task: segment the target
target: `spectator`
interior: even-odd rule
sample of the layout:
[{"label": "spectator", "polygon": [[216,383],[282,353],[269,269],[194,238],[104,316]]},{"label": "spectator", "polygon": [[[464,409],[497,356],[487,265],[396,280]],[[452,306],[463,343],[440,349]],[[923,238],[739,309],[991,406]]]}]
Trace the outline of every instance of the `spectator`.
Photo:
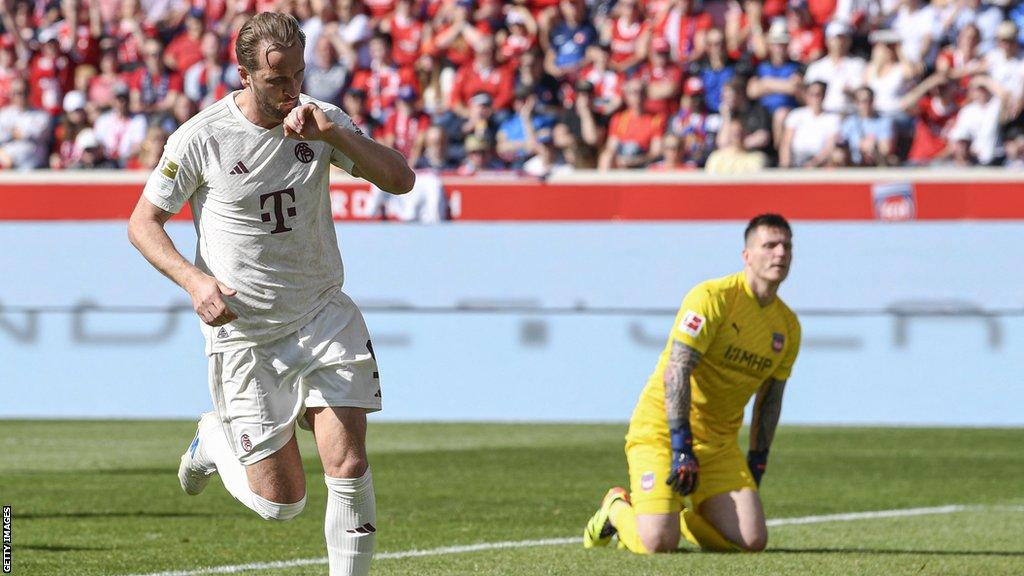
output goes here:
[{"label": "spectator", "polygon": [[482,37],[490,35],[492,31],[486,23],[476,24],[472,17],[473,0],[457,0],[452,3],[445,3],[434,20],[434,32],[426,50],[445,67],[457,69],[471,62],[473,57],[473,48]]},{"label": "spectator", "polygon": [[1000,124],[1010,120],[1008,111],[1011,97],[1008,91],[986,74],[973,77],[969,89],[969,101],[959,112],[950,133],[949,139],[952,147],[953,160],[958,166],[979,165],[992,165],[999,161],[1002,154],[1000,135]]},{"label": "spectator", "polygon": [[368,112],[366,92],[360,88],[350,88],[344,92],[342,99],[342,108],[350,117],[356,126],[365,134],[372,136],[377,135],[380,125]]},{"label": "spectator", "polygon": [[413,13],[413,0],[398,0],[395,4],[394,12],[388,17],[381,21],[380,30],[391,37],[392,53],[392,61],[403,71],[411,72],[417,59],[421,55],[423,44],[428,34],[430,29],[417,19]]},{"label": "spectator", "polygon": [[27,85],[23,80],[17,79],[10,83],[10,103],[0,110],[0,169],[16,169],[23,170],[43,167],[46,163],[51,119],[47,112],[33,107],[29,103]]},{"label": "spectator", "polygon": [[189,68],[203,59],[201,44],[205,29],[202,9],[192,9],[185,19],[185,29],[176,36],[167,44],[163,58],[165,64],[169,69],[183,75]]},{"label": "spectator", "polygon": [[368,42],[370,62],[365,68],[355,72],[352,81],[352,87],[365,91],[369,115],[379,124],[384,123],[393,109],[398,94],[399,86],[410,85],[418,90],[414,73],[407,69],[403,71],[393,64],[391,57],[390,37],[378,33]]},{"label": "spectator", "polygon": [[[518,68],[520,64],[520,60],[525,54],[534,52],[538,45],[538,24],[525,6],[507,6],[505,18],[506,29],[500,30],[496,37],[498,49],[496,58],[498,62]],[[539,63],[542,67],[544,57],[541,57]]]},{"label": "spectator", "polygon": [[588,82],[580,80],[575,87],[575,96],[571,105],[562,115],[561,122],[572,135],[578,146],[588,149],[586,155],[597,157],[596,152],[604,141],[607,131],[607,119],[596,114],[591,103],[594,87]]},{"label": "spectator", "polygon": [[493,149],[490,141],[472,134],[466,137],[464,145],[465,158],[456,173],[461,176],[469,176],[484,172],[504,169],[505,165],[498,159],[494,157]]},{"label": "spectator", "polygon": [[183,87],[181,76],[166,68],[162,59],[163,46],[159,40],[149,38],[143,45],[143,66],[135,71],[129,81],[131,110],[136,113],[152,114],[171,111]]},{"label": "spectator", "polygon": [[342,91],[347,84],[354,60],[350,58],[340,58],[337,48],[347,49],[337,36],[325,35],[320,35],[316,42],[313,58],[306,62],[306,69],[303,81],[304,92],[310,96],[319,100],[333,104],[340,104]]},{"label": "spectator", "polygon": [[[760,60],[767,58],[768,52],[766,37],[765,33],[766,25],[773,16],[766,13],[764,3],[760,0],[730,0],[725,17],[725,26],[726,50],[731,59],[737,59],[748,53]],[[784,22],[780,17],[778,21],[784,30]],[[773,17],[782,16],[780,12]],[[784,4],[778,8],[784,8]]]},{"label": "spectator", "polygon": [[[873,96],[875,110],[882,115],[891,117],[902,116],[900,101],[907,92],[916,75],[914,67],[901,58],[899,47],[900,39],[894,31],[886,29],[873,31],[869,39],[873,46],[870,60],[864,70],[864,85],[870,89]],[[856,107],[857,115],[862,111],[858,103]]]},{"label": "spectator", "polygon": [[515,96],[514,109],[518,112],[502,122],[497,131],[497,156],[511,168],[517,169],[521,168],[524,162],[534,153],[537,136],[549,134],[557,119],[545,111],[537,110],[537,97],[531,93],[521,90]]},{"label": "spectator", "polygon": [[110,47],[102,50],[99,62],[99,73],[90,79],[87,93],[88,99],[87,106],[95,110],[108,108],[113,105],[115,88],[119,85],[126,85],[127,79],[120,71],[116,48]]},{"label": "spectator", "polygon": [[646,60],[648,48],[650,41],[650,28],[641,16],[641,9],[637,0],[617,0],[612,11],[612,18],[602,29],[600,35],[600,43],[609,47],[610,61],[610,68],[616,72],[629,76]]},{"label": "spectator", "polygon": [[958,108],[956,100],[959,89],[958,83],[942,73],[937,72],[910,90],[904,97],[901,103],[903,110],[916,118],[913,137],[907,159],[911,165],[920,166],[945,160],[951,152],[947,139],[948,131],[952,126],[957,114]]},{"label": "spectator", "polygon": [[103,149],[92,128],[86,128],[78,134],[75,140],[75,147],[81,150],[80,156],[76,162],[69,166],[69,169],[77,170],[110,169],[117,168],[117,164],[105,157]]},{"label": "spectator", "polygon": [[611,120],[608,139],[600,157],[598,167],[601,171],[616,168],[631,168],[642,167],[661,156],[661,139],[665,126],[665,116],[650,114],[644,111],[644,88],[640,80],[630,80],[624,87],[625,108],[613,116]]},{"label": "spectator", "polygon": [[20,77],[20,74],[16,67],[15,57],[14,52],[11,47],[0,44],[0,108],[7,106],[10,102],[10,95],[11,85],[14,80]]},{"label": "spectator", "polygon": [[[720,125],[725,128],[732,119],[739,120],[743,128],[742,133],[743,140],[742,145],[743,150],[763,153],[767,157],[772,148],[772,119],[767,109],[758,103],[752,103],[747,97],[748,90],[747,81],[742,77],[735,77],[723,88],[723,97],[720,109]],[[716,146],[721,147],[729,144],[729,139],[736,134],[725,130],[719,130],[716,139]]]},{"label": "spectator", "polygon": [[495,142],[498,121],[490,94],[486,92],[479,92],[469,100],[467,117],[462,123],[459,134],[460,141],[473,134],[483,142]]},{"label": "spectator", "polygon": [[537,48],[524,53],[518,58],[518,67],[514,72],[516,89],[523,87],[537,96],[539,104],[545,107],[559,107],[559,98],[562,92],[562,88],[559,82],[544,71],[543,62],[543,56]]},{"label": "spectator", "polygon": [[81,156],[82,150],[76,146],[76,138],[81,131],[91,127],[86,114],[86,95],[80,91],[72,91],[65,94],[63,101],[64,114],[54,132],[55,141],[53,146],[54,150],[50,155],[49,166],[54,169],[64,169],[77,162]]},{"label": "spectator", "polygon": [[158,125],[153,125],[148,128],[144,139],[138,150],[138,154],[130,158],[126,164],[126,168],[130,170],[153,170],[157,165],[162,155],[168,134],[163,128]]},{"label": "spectator", "polygon": [[944,24],[946,29],[943,35],[946,40],[951,41],[958,38],[964,29],[968,27],[974,27],[979,34],[979,49],[980,53],[986,53],[995,47],[995,40],[998,27],[1003,20],[1002,10],[990,3],[979,0],[957,0],[950,3]]},{"label": "spectator", "polygon": [[840,115],[825,110],[824,103],[827,86],[824,82],[816,81],[806,86],[805,91],[807,105],[793,110],[786,119],[784,135],[779,149],[780,158],[779,165],[784,168],[801,167],[822,167],[832,162],[840,127]]},{"label": "spectator", "polygon": [[674,116],[669,119],[666,133],[676,137],[680,144],[679,154],[683,163],[690,167],[698,167],[702,165],[714,147],[714,134],[719,130],[714,118],[708,112],[704,104],[703,84],[699,77],[694,76],[687,79],[684,85],[679,109]]},{"label": "spectator", "polygon": [[402,86],[399,91],[395,114],[391,114],[381,130],[381,143],[400,151],[406,158],[409,166],[415,166],[423,152],[425,135],[430,123],[429,117],[415,107],[418,97],[414,89],[410,86]]},{"label": "spectator", "polygon": [[638,76],[646,87],[646,112],[668,116],[673,112],[678,99],[683,77],[683,70],[669,61],[670,48],[666,40],[662,38],[655,38],[652,42],[652,47],[648,62],[639,70]]},{"label": "spectator", "polygon": [[999,25],[996,35],[998,45],[996,49],[986,54],[985,59],[989,76],[1007,92],[1010,99],[1008,113],[1011,117],[1015,117],[1021,112],[1021,103],[1024,96],[1024,63],[1020,56],[1020,46],[1018,42],[1018,30],[1016,24],[1010,21],[1006,21]]},{"label": "spectator", "polygon": [[451,158],[448,153],[447,137],[443,128],[437,125],[433,125],[428,128],[425,136],[424,151],[418,162],[415,166],[417,170],[422,169],[428,169],[440,172],[445,172],[454,170],[458,167],[458,163]]},{"label": "spectator", "polygon": [[969,82],[971,76],[985,71],[987,66],[980,50],[980,36],[978,28],[973,24],[968,24],[959,30],[956,40],[954,45],[948,46],[942,50],[936,60],[936,71],[954,80],[961,80],[965,88]]},{"label": "spectator", "polygon": [[109,159],[121,165],[136,153],[145,136],[147,128],[147,121],[144,115],[131,112],[129,102],[131,93],[123,86],[119,86],[115,91],[114,106],[109,110],[98,117],[94,124],[94,129],[103,148],[105,158]]},{"label": "spectator", "polygon": [[568,165],[555,146],[552,132],[548,132],[537,137],[533,155],[522,166],[523,173],[540,178],[545,178],[553,174],[572,172],[572,166]]},{"label": "spectator", "polygon": [[901,40],[900,46],[903,58],[909,65],[913,66],[917,75],[934,64],[937,46],[936,37],[939,32],[941,24],[939,12],[927,0],[903,0],[892,23],[892,29],[897,33]]},{"label": "spectator", "polygon": [[39,52],[31,61],[28,78],[31,89],[30,100],[32,107],[44,110],[52,116],[56,116],[60,113],[65,90],[71,83],[71,74],[73,70],[73,64],[66,55],[61,52],[56,33],[52,28],[44,30],[40,33],[41,46]]},{"label": "spectator", "polygon": [[723,145],[711,153],[707,160],[705,168],[706,172],[713,174],[728,174],[732,175],[753,173],[762,170],[767,164],[767,157],[762,152],[749,150],[744,143],[749,136],[745,131],[744,124],[740,118],[734,117],[723,122],[722,133],[726,136],[722,139]]},{"label": "spectator", "polygon": [[[794,0],[789,3],[786,13],[786,22],[790,38],[788,45],[788,54],[791,59],[805,65],[819,60],[825,53],[825,35],[822,28],[815,25],[809,11],[805,0]],[[850,21],[837,17],[836,21],[845,22]]]},{"label": "spectator", "polygon": [[824,110],[831,113],[844,114],[851,111],[850,96],[863,82],[865,63],[863,59],[850,55],[852,29],[847,23],[833,20],[826,27],[828,51],[826,56],[810,65],[807,69],[805,76],[805,83],[824,82],[828,88],[824,98]]},{"label": "spectator", "polygon": [[559,13],[561,17],[551,28],[548,36],[545,63],[545,70],[552,76],[561,80],[574,81],[576,73],[583,67],[587,48],[597,41],[597,32],[587,20],[583,0],[559,0]]},{"label": "spectator", "polygon": [[711,15],[697,7],[698,0],[678,0],[668,3],[671,7],[663,23],[655,22],[655,36],[663,36],[670,44],[674,61],[687,64],[699,61],[705,56],[706,44],[706,36],[713,26]]},{"label": "spectator", "polygon": [[[186,72],[183,79],[183,87],[185,96],[201,110],[226,96],[232,90],[230,68],[224,65],[220,45],[220,39],[215,33],[207,31],[203,35],[201,43],[202,60],[192,65]],[[315,68],[315,61],[308,64],[306,75],[307,80],[311,74],[315,76],[316,72],[310,70]]]},{"label": "spectator", "polygon": [[[783,131],[783,123],[786,116],[797,105],[796,96],[802,84],[801,66],[787,57],[787,47],[791,40],[790,36],[785,27],[779,24],[773,24],[767,35],[768,59],[758,65],[747,86],[747,96],[757,101],[771,116],[771,131],[774,147],[778,147]],[[762,146],[752,146],[757,150]]]},{"label": "spectator", "polygon": [[420,86],[421,106],[422,110],[433,117],[445,113],[447,109],[447,97],[441,82],[442,68],[436,62],[434,57],[428,54],[423,54],[416,62],[414,68],[418,86]]},{"label": "spectator", "polygon": [[650,164],[647,169],[660,172],[687,170],[694,170],[694,165],[685,158],[685,154],[683,150],[683,144],[678,136],[671,133],[666,133],[662,139],[662,158]]},{"label": "spectator", "polygon": [[841,125],[839,141],[848,151],[850,161],[856,166],[883,166],[895,164],[898,159],[894,156],[895,136],[892,118],[879,115],[874,106],[874,95],[869,87],[861,87],[854,93],[856,113],[847,117]]},{"label": "spectator", "polygon": [[586,66],[582,69],[579,75],[580,80],[587,83],[591,88],[591,103],[595,112],[608,118],[622,106],[623,77],[609,68],[609,54],[606,48],[599,45],[594,45],[587,48]]},{"label": "spectator", "polygon": [[508,111],[513,99],[515,83],[512,70],[508,66],[497,64],[494,55],[494,39],[489,36],[482,36],[478,41],[473,61],[461,67],[456,75],[450,101],[450,109],[463,118],[469,117],[468,100],[480,92],[488,94],[491,98],[494,111]]},{"label": "spectator", "polygon": [[709,111],[717,114],[721,101],[722,88],[736,75],[736,64],[728,59],[725,49],[723,33],[717,29],[712,29],[707,34],[706,45],[706,57],[696,66],[704,86],[705,102]]}]

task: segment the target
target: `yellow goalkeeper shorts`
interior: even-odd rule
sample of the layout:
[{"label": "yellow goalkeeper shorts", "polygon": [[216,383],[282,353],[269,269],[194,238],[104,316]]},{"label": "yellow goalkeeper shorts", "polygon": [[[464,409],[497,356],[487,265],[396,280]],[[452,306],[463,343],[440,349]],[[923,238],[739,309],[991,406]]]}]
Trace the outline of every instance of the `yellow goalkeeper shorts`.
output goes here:
[{"label": "yellow goalkeeper shorts", "polygon": [[[683,498],[666,483],[672,461],[672,451],[667,434],[663,438],[638,441],[630,439],[625,447],[631,486],[631,500],[636,514],[663,514],[680,512],[685,504]],[[757,487],[737,443],[734,439],[726,443],[712,445],[694,442],[694,451],[699,463],[698,483],[695,491],[689,495],[692,510],[699,512],[701,503],[713,496],[746,488],[756,491]]]}]

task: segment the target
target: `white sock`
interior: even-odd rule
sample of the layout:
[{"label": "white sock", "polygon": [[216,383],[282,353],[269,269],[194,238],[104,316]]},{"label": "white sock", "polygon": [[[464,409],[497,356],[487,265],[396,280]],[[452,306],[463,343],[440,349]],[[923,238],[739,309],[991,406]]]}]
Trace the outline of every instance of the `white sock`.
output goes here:
[{"label": "white sock", "polygon": [[368,468],[361,478],[335,478],[324,475],[328,493],[325,522],[325,535],[327,546],[330,571],[330,576],[364,576],[368,575],[374,548],[376,524],[375,498],[371,472]]}]

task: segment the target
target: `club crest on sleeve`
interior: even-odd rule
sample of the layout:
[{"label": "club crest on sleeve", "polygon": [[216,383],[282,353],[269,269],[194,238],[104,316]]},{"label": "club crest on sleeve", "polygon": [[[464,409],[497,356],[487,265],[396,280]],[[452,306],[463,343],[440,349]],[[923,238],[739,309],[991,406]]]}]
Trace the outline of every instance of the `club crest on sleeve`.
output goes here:
[{"label": "club crest on sleeve", "polygon": [[699,314],[691,310],[688,310],[679,324],[678,329],[692,337],[697,337],[701,331],[705,323],[705,318]]},{"label": "club crest on sleeve", "polygon": [[313,150],[306,142],[301,142],[296,145],[294,151],[296,158],[303,163],[308,163],[312,161],[315,155]]},{"label": "club crest on sleeve", "polygon": [[242,434],[240,437],[240,442],[242,449],[246,452],[252,451],[253,445],[248,434]]},{"label": "club crest on sleeve", "polygon": [[777,353],[782,351],[784,347],[785,339],[784,335],[775,331],[772,336],[772,347],[773,351]]},{"label": "club crest on sleeve", "polygon": [[655,472],[645,472],[641,478],[641,489],[646,492],[652,491],[655,485]]},{"label": "club crest on sleeve", "polygon": [[173,180],[176,178],[179,168],[178,164],[169,159],[165,158],[160,173],[167,178]]}]

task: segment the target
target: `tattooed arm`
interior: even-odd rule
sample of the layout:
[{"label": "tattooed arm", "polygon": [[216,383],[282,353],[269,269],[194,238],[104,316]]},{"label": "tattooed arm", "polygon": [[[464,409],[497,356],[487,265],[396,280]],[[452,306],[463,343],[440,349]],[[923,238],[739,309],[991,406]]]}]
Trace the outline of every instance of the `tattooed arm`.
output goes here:
[{"label": "tattooed arm", "polygon": [[758,391],[752,413],[752,419],[750,431],[750,445],[748,453],[748,464],[758,486],[765,470],[769,451],[781,413],[783,395],[786,381],[769,378]]},{"label": "tattooed arm", "polygon": [[700,359],[700,354],[696,349],[677,341],[673,345],[664,374],[666,412],[673,456],[672,466],[666,482],[682,495],[690,494],[696,487],[698,478],[699,464],[692,450],[692,436],[689,419],[691,400],[691,390],[690,377]]},{"label": "tattooed arm", "polygon": [[700,353],[693,348],[676,340],[673,344],[670,357],[664,373],[665,391],[665,405],[670,430],[684,426],[689,428],[689,419],[691,399],[690,377],[700,358]]}]

